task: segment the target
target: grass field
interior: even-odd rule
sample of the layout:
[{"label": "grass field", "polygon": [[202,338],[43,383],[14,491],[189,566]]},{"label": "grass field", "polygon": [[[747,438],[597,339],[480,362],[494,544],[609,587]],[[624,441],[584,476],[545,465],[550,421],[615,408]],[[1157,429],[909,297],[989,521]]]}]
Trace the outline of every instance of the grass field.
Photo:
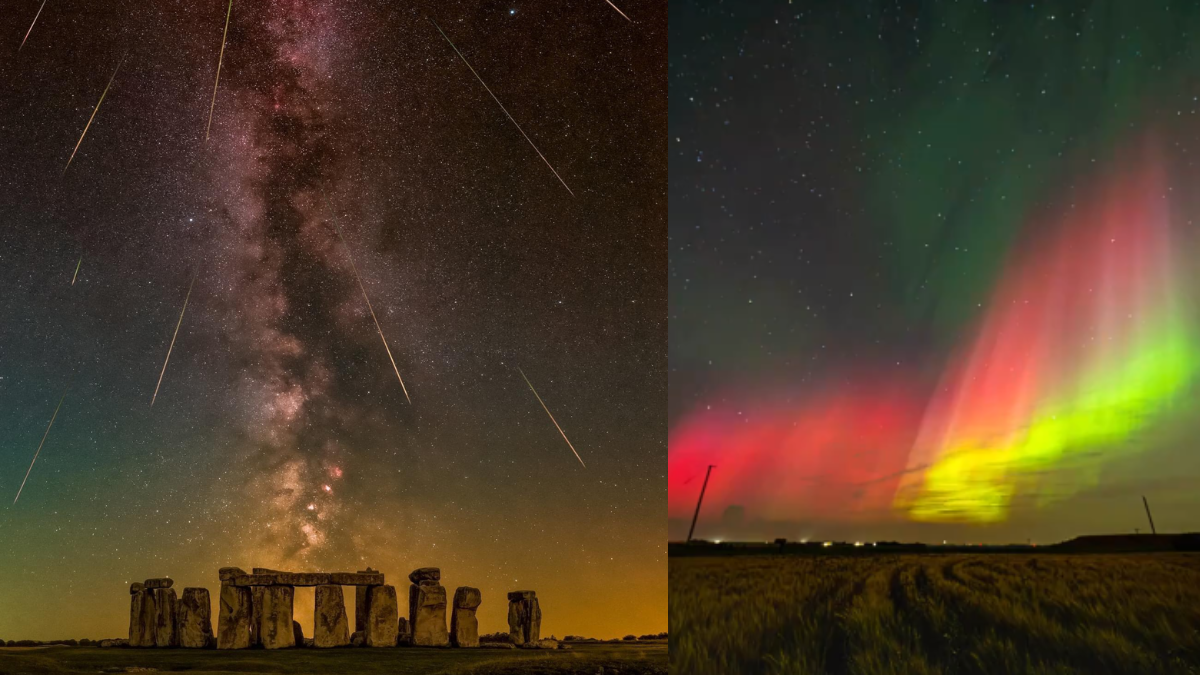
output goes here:
[{"label": "grass field", "polygon": [[670,651],[673,674],[737,673],[863,675],[901,674],[1186,675],[1200,673],[1200,554],[1166,553],[1114,555],[907,555],[859,557],[767,556],[672,558],[669,565]]},{"label": "grass field", "polygon": [[137,668],[161,671],[186,671],[194,675],[238,673],[340,674],[433,674],[458,675],[490,674],[553,675],[575,673],[614,675],[661,675],[667,672],[667,646],[664,642],[623,644],[574,644],[571,650],[424,649],[416,648],[377,649],[359,648],[320,650],[314,649],[269,651],[257,650],[222,651],[208,650],[103,649],[86,647],[0,648],[0,674],[135,672]]}]

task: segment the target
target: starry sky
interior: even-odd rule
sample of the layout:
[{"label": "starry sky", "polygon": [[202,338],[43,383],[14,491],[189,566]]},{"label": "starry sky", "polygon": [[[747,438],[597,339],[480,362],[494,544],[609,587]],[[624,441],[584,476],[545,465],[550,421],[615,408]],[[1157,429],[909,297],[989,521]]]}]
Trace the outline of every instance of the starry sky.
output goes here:
[{"label": "starry sky", "polygon": [[[0,574],[5,583],[0,632],[4,639],[102,638],[126,635],[129,583],[161,575],[217,593],[217,567],[383,571],[401,590],[415,567],[440,566],[447,589],[466,584],[482,588],[481,632],[507,630],[505,591],[534,588],[542,602],[544,634],[608,637],[665,630],[666,282],[663,272],[666,208],[666,6],[650,2],[619,3],[630,23],[602,0],[404,3],[279,0],[233,3],[215,103],[212,99],[227,3],[49,0],[30,31],[40,1],[8,2],[0,46],[0,348]],[[557,172],[560,182],[429,20],[437,22]],[[523,370],[587,465],[582,467],[520,375]],[[296,616],[311,636],[312,589],[297,593]],[[354,274],[350,252],[396,365],[394,370]],[[110,78],[113,82],[68,168],[67,161]],[[180,326],[153,407],[151,402],[177,322]],[[16,503],[11,502],[45,433],[45,442]]]},{"label": "starry sky", "polygon": [[1149,531],[1140,496],[1148,496],[1159,532],[1198,530],[1200,459],[1193,441],[1198,425],[1197,205],[1195,155],[1200,149],[1200,8],[1189,3],[924,1],[671,3],[669,60],[669,537],[685,538],[707,466],[714,465],[696,537],[989,542],[1056,541],[1087,533]]}]

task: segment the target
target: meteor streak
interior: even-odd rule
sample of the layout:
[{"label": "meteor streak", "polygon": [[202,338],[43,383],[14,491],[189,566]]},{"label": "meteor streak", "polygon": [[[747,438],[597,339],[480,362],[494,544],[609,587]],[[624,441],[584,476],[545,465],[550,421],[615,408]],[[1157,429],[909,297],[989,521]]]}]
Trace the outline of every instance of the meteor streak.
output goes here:
[{"label": "meteor streak", "polygon": [[19,52],[27,40],[37,20],[40,16],[40,14],[45,5],[47,0],[43,0],[43,1],[30,26],[21,44],[18,49]]},{"label": "meteor streak", "polygon": [[573,197],[574,194],[562,178],[519,125],[479,75],[440,27],[430,18],[429,20],[442,35],[472,72],[510,120],[522,134],[533,148],[568,191]]},{"label": "meteor streak", "polygon": [[31,471],[42,448],[64,399],[67,390],[65,389],[48,425],[43,437],[36,451],[30,466],[19,488],[13,503],[15,506]]},{"label": "meteor streak", "polygon": [[537,393],[533,386],[520,368],[518,370],[527,384],[535,395],[542,406],[574,454],[584,468],[586,468],[586,466],[561,428],[545,404]]},{"label": "meteor streak", "polygon": [[607,3],[623,17],[628,21],[632,23],[632,20],[623,12],[610,0],[606,0]]},{"label": "meteor streak", "polygon": [[82,254],[77,262],[77,266],[72,279],[71,286],[73,286],[77,278],[78,273],[81,265],[82,259]]},{"label": "meteor streak", "polygon": [[210,114],[206,131],[206,142],[209,138],[209,135],[215,103],[219,81],[219,76],[223,59],[223,54],[226,43],[227,32],[232,8],[233,0],[229,0],[227,15],[223,36],[214,85],[212,100],[210,104]]},{"label": "meteor streak", "polygon": [[72,161],[100,107],[106,94],[115,78],[120,67],[123,63],[125,57],[123,56],[115,70],[99,100],[73,151],[64,170],[63,174],[64,176]]},{"label": "meteor streak", "polygon": [[345,249],[357,282],[362,292],[367,305],[394,369],[396,375],[408,402],[411,404],[411,400],[399,372],[389,347],[385,336],[375,314],[364,286],[362,282],[349,247],[340,228],[336,221],[333,221],[336,229]]},{"label": "meteor streak", "polygon": [[187,303],[196,277],[196,272],[194,272],[190,283],[176,328],[172,338],[156,388],[150,405],[153,406],[163,378],[169,359],[175,341],[185,312]]}]

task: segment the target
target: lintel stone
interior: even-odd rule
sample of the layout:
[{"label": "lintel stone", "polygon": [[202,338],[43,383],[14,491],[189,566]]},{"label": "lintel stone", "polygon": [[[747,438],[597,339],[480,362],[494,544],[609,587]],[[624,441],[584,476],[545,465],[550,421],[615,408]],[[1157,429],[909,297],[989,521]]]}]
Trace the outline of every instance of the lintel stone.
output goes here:
[{"label": "lintel stone", "polygon": [[306,572],[284,572],[272,571],[268,573],[257,573],[232,577],[227,583],[237,587],[254,586],[310,586],[333,585],[362,586],[378,586],[384,584],[385,576],[380,573],[369,574],[345,572],[324,573]]}]

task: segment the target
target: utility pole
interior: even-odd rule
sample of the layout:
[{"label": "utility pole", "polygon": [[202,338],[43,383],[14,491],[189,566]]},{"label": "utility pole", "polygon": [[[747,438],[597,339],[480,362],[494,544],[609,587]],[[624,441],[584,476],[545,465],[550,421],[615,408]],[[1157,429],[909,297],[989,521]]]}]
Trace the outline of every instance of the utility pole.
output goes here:
[{"label": "utility pole", "polygon": [[1143,501],[1148,518],[1153,534],[1157,534],[1155,528],[1150,509],[1149,510],[1148,502],[1143,494]]},{"label": "utility pole", "polygon": [[704,495],[711,471],[716,465],[708,465],[705,478],[700,495],[687,540],[688,543],[690,543],[698,517]]}]

